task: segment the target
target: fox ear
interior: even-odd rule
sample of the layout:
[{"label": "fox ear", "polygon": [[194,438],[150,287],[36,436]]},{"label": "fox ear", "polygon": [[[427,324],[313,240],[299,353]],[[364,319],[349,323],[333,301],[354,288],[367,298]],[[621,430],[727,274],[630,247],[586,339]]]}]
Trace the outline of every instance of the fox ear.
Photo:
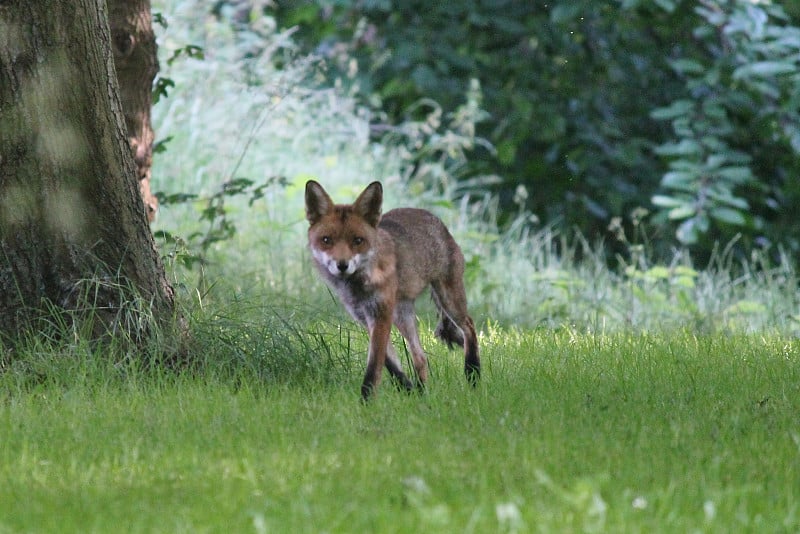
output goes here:
[{"label": "fox ear", "polygon": [[305,205],[306,217],[310,224],[314,224],[331,211],[334,205],[330,197],[320,184],[313,180],[309,180],[306,184],[305,193]]},{"label": "fox ear", "polygon": [[375,181],[368,185],[366,189],[362,192],[353,204],[353,208],[355,212],[366,220],[372,227],[377,227],[381,217],[382,197],[382,186],[380,182]]}]

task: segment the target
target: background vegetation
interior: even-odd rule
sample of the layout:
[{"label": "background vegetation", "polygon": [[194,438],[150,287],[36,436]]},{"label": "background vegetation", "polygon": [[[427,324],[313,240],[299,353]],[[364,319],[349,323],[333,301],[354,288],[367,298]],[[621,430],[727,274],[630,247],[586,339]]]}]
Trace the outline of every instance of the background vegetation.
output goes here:
[{"label": "background vegetation", "polygon": [[[279,28],[296,28],[295,39],[303,51],[313,51],[327,59],[329,80],[336,80],[380,113],[371,119],[373,137],[410,118],[418,119],[435,110],[447,117],[464,105],[474,87],[479,87],[483,114],[475,125],[475,134],[485,142],[470,147],[470,162],[452,178],[472,189],[491,182],[491,190],[500,194],[500,219],[512,217],[524,187],[524,205],[543,222],[578,228],[585,235],[612,235],[607,226],[617,220],[629,229],[635,219],[644,221],[661,253],[677,242],[691,246],[697,257],[707,259],[715,242],[726,242],[741,233],[743,249],[781,243],[797,251],[797,229],[790,210],[797,204],[800,142],[800,28],[800,10],[791,2],[754,2],[746,0],[575,1],[559,2],[502,0],[441,3],[352,0],[280,2],[260,10],[257,2],[229,2],[238,6],[239,22],[274,16]],[[415,165],[411,175],[439,185],[441,179]],[[237,26],[238,31],[249,32],[247,23]],[[645,218],[635,214],[647,209]]]},{"label": "background vegetation", "polygon": [[[278,18],[251,2],[221,3],[211,13],[189,1],[157,7],[171,26],[162,32],[161,53],[165,59],[161,75],[176,85],[155,107],[155,124],[167,147],[166,155],[156,158],[154,173],[161,177],[162,209],[155,227],[175,268],[175,281],[197,298],[206,294],[210,282],[247,295],[271,290],[303,301],[310,290],[315,301],[332,303],[330,295],[315,280],[306,255],[302,189],[307,178],[319,179],[341,201],[354,197],[366,183],[377,178],[386,184],[388,207],[408,203],[434,210],[452,229],[467,255],[469,299],[477,317],[519,326],[570,324],[594,331],[693,326],[709,333],[729,329],[796,331],[797,294],[792,234],[784,229],[785,245],[753,246],[756,233],[727,234],[729,241],[705,241],[687,249],[661,229],[641,195],[619,210],[606,210],[603,233],[589,232],[587,225],[558,217],[551,221],[530,208],[537,202],[559,209],[565,198],[526,186],[520,175],[508,174],[487,185],[486,174],[475,174],[497,158],[478,154],[500,145],[478,135],[490,118],[487,82],[468,82],[449,101],[434,91],[433,96],[410,101],[400,117],[366,102],[376,94],[358,81],[370,74],[353,55],[351,78],[342,75],[333,60],[304,52],[303,25],[283,30]],[[727,198],[722,193],[727,179],[746,172],[745,166],[720,163],[721,180],[696,179],[692,184],[712,189],[662,191],[654,200],[671,206],[668,213],[689,213],[682,201],[697,207],[695,195],[704,196],[721,213],[731,217],[736,209],[755,221],[750,210],[721,205],[738,202],[743,189],[731,189]],[[628,115],[626,121],[663,131],[665,150],[674,144],[671,124],[683,121],[687,103],[652,107],[653,99],[629,95],[619,102],[642,107],[640,116]],[[310,2],[302,13],[331,29],[336,7],[322,12]],[[618,96],[616,90],[573,81],[599,103]],[[697,24],[695,11],[684,6],[671,11],[653,3],[651,17],[679,17],[678,11]],[[567,14],[552,6],[536,12],[549,32]],[[614,196],[613,180],[596,168],[597,191]],[[585,180],[547,178],[547,187],[584,188]],[[639,16],[643,29],[649,10],[626,3],[615,8],[632,10],[622,23]],[[688,160],[673,156],[670,163],[687,168],[664,175],[690,174]],[[205,52],[205,60],[184,55],[186,42]],[[682,218],[681,224],[711,215],[708,208]],[[618,173],[641,188],[644,174]],[[618,130],[620,143],[636,143],[635,136]],[[667,83],[641,82],[649,90],[665,90]],[[637,49],[621,44],[612,48],[618,56]],[[515,187],[509,201],[493,188]],[[570,101],[549,90],[543,94],[554,102]],[[530,162],[543,156],[544,151],[525,151]],[[578,210],[586,223],[593,217],[586,206]],[[786,153],[770,162],[797,162]],[[683,96],[687,81],[679,79],[675,89]],[[653,167],[662,156],[646,151]],[[525,18],[511,10],[505,14],[517,21]],[[586,151],[592,145],[569,138]],[[707,247],[703,259],[696,258],[700,246]],[[570,78],[552,75],[551,82]],[[790,107],[780,98],[775,105]]]}]

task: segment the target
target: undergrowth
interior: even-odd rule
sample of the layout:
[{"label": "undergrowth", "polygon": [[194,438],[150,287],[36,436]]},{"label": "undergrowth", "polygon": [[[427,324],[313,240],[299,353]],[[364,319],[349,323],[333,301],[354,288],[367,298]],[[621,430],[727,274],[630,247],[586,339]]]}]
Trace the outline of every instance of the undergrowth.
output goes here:
[{"label": "undergrowth", "polygon": [[[185,300],[215,300],[222,307],[233,298],[264,303],[265,317],[272,306],[293,302],[328,303],[330,296],[311,270],[306,245],[302,187],[309,178],[320,181],[338,202],[351,202],[368,182],[379,179],[385,185],[385,210],[403,204],[431,209],[444,220],[463,249],[467,262],[466,282],[471,311],[477,322],[522,327],[568,327],[590,332],[694,328],[702,332],[775,332],[793,336],[800,329],[797,278],[793,260],[778,250],[754,250],[749,258],[733,256],[731,244],[722,244],[707,265],[695,265],[688,250],[678,249],[670,258],[654,258],[650,238],[640,232],[628,237],[620,230],[615,248],[625,252],[609,259],[607,244],[557,227],[539,225],[535,215],[522,210],[506,224],[498,224],[497,198],[489,192],[495,177],[488,176],[465,182],[458,179],[472,147],[487,142],[474,136],[474,124],[483,119],[479,82],[472,83],[460,112],[447,116],[433,101],[420,101],[416,111],[425,110],[424,118],[375,131],[380,118],[338,87],[322,87],[319,60],[295,54],[290,31],[277,32],[266,18],[263,33],[249,36],[265,53],[248,58],[240,52],[241,39],[227,19],[205,18],[197,24],[202,2],[153,3],[171,25],[159,35],[161,58],[168,58],[188,43],[201,46],[205,59],[181,58],[162,69],[176,85],[153,109],[157,134],[170,140],[153,165],[154,184],[161,189],[162,205],[155,228],[175,284]],[[536,192],[518,188],[519,203]]]}]

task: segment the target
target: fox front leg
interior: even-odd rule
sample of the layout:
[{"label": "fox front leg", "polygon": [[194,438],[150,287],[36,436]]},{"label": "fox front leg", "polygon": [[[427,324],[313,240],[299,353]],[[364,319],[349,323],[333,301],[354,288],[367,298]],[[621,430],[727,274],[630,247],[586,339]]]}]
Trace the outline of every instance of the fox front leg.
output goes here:
[{"label": "fox front leg", "polygon": [[383,369],[385,365],[387,347],[390,340],[391,325],[392,327],[391,319],[383,317],[367,320],[370,339],[367,366],[363,381],[361,388],[361,393],[363,400],[367,400],[375,394],[381,379]]}]

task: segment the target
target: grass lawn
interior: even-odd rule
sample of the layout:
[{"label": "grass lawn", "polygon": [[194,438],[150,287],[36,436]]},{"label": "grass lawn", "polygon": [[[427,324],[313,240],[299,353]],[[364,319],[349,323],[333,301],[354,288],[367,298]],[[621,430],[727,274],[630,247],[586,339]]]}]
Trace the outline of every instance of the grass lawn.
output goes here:
[{"label": "grass lawn", "polygon": [[512,331],[485,327],[482,346],[485,368],[483,383],[473,392],[463,380],[460,357],[425,337],[433,371],[428,392],[421,396],[394,391],[386,380],[377,399],[366,406],[359,403],[360,364],[320,377],[280,383],[207,371],[185,376],[120,371],[88,359],[59,368],[3,374],[0,398],[0,532],[768,532],[792,532],[800,529],[800,361],[797,342],[769,336],[702,337],[687,333],[587,335],[567,330]]}]

